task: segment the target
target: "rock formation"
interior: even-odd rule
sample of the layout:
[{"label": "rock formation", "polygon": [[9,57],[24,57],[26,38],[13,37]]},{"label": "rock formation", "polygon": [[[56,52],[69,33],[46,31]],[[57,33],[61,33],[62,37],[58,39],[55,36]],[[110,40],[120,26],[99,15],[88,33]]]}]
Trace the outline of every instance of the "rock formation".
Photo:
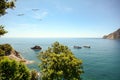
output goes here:
[{"label": "rock formation", "polygon": [[42,48],[41,47],[36,45],[37,46],[35,46],[30,49],[37,50],[41,50]]},{"label": "rock formation", "polygon": [[20,53],[13,49],[9,52],[11,53],[7,56],[11,59],[15,59],[14,60],[22,62],[26,64],[30,64],[34,62],[33,61],[29,61],[23,58],[20,54]]},{"label": "rock formation", "polygon": [[114,32],[107,35],[103,36],[103,39],[120,39],[120,29],[118,29],[118,30]]},{"label": "rock formation", "polygon": [[34,63],[32,62],[34,61],[29,61],[23,58],[20,54],[20,53],[13,49],[11,45],[9,44],[0,44],[0,57],[6,56],[10,58],[10,59],[14,59],[14,60],[22,62],[26,64]]}]

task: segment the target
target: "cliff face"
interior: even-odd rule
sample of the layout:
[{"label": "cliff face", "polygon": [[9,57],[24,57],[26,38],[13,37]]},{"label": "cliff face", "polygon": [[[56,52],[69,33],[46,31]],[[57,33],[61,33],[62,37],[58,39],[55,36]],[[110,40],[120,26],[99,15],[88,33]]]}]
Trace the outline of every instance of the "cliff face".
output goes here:
[{"label": "cliff face", "polygon": [[103,36],[104,39],[120,39],[120,29],[118,29],[118,30],[114,32],[107,35]]}]

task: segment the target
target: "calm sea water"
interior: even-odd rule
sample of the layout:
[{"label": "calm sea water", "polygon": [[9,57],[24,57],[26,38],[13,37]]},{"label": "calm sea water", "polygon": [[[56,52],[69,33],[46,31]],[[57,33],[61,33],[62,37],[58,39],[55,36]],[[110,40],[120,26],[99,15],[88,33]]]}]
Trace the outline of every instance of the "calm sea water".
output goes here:
[{"label": "calm sea water", "polygon": [[[82,76],[83,80],[120,80],[120,40],[113,40],[101,39],[97,39],[91,38],[93,39],[81,38],[0,38],[0,44],[7,43],[11,44],[14,48],[15,49],[19,52],[20,52],[23,57],[29,60],[33,60],[36,62],[33,64],[31,64],[27,66],[31,69],[35,69],[39,71],[39,69],[38,65],[40,61],[37,57],[37,56],[39,52],[34,51],[29,48],[33,47],[35,45],[40,45],[43,49],[41,50],[45,50],[49,47],[50,47],[53,42],[58,41],[62,44],[67,45],[75,55],[77,57],[83,60],[83,65],[85,73]],[[90,45],[92,47],[89,49],[85,48],[79,49],[74,49],[73,46],[75,45],[82,46],[86,45]]]}]

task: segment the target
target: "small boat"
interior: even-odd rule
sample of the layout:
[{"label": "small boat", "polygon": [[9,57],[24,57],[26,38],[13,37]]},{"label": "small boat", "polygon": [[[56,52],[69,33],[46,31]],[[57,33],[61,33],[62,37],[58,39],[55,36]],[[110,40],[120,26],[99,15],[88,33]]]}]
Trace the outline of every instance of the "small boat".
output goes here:
[{"label": "small boat", "polygon": [[74,46],[75,49],[81,49],[83,47],[78,46]]},{"label": "small boat", "polygon": [[41,50],[42,48],[41,47],[36,45],[37,46],[35,46],[30,49],[37,50]]},{"label": "small boat", "polygon": [[90,46],[86,45],[87,46],[82,46],[85,48],[92,48]]}]

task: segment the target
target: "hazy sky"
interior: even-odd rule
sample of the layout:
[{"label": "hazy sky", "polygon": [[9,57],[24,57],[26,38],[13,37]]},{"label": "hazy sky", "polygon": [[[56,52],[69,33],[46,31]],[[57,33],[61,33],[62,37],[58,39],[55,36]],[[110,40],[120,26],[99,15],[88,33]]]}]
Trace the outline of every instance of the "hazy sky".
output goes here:
[{"label": "hazy sky", "polygon": [[4,37],[101,37],[104,35],[114,31],[119,28],[120,28],[120,0],[17,0],[16,4],[16,8],[13,10],[9,9],[7,10],[8,14],[4,15],[5,16],[0,17],[0,24],[5,25],[5,29],[8,30],[9,34],[8,32]]}]

